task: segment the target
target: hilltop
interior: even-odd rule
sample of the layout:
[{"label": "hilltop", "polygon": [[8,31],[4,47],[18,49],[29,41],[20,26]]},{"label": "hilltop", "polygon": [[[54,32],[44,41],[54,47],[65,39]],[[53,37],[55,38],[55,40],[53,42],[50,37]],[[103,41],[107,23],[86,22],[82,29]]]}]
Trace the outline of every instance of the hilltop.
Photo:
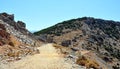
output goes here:
[{"label": "hilltop", "polygon": [[109,65],[113,67],[113,69],[119,69],[120,61],[120,22],[109,20],[97,19],[90,17],[84,17],[82,18],[73,19],[65,21],[64,21],[48,28],[44,29],[34,33],[39,39],[40,40],[51,43],[55,43],[59,45],[61,45],[65,47],[68,47],[74,50],[86,50],[94,52],[97,56],[103,60],[106,65],[107,63],[109,68]]}]

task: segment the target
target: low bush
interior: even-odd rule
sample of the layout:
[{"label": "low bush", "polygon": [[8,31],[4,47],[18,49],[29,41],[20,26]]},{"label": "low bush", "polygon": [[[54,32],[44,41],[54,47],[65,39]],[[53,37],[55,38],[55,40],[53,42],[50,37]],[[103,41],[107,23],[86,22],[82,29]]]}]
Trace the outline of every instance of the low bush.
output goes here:
[{"label": "low bush", "polygon": [[99,65],[96,61],[88,59],[84,56],[82,56],[78,58],[76,62],[77,64],[87,67],[89,69],[90,68],[99,69]]}]

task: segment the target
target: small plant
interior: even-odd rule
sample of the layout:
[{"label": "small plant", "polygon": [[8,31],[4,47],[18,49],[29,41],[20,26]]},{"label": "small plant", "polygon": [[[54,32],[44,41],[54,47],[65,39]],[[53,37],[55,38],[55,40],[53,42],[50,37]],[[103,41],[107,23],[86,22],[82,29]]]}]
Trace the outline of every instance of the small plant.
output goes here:
[{"label": "small plant", "polygon": [[79,57],[76,63],[83,66],[87,67],[89,69],[90,68],[99,69],[99,65],[96,61],[88,59],[84,56],[80,56],[82,57]]}]

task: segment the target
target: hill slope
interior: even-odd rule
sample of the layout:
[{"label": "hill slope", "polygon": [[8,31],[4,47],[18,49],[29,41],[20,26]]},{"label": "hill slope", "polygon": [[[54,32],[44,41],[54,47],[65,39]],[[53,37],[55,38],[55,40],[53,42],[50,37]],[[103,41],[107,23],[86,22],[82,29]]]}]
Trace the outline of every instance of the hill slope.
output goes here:
[{"label": "hill slope", "polygon": [[89,50],[97,53],[96,54],[97,56],[101,58],[108,64],[113,66],[113,68],[117,68],[120,69],[118,67],[120,64],[120,22],[117,22],[110,20],[97,19],[89,17],[84,17],[82,18],[74,19],[62,22],[57,24],[53,26],[42,30],[34,33],[40,40],[42,40],[46,42],[50,42],[54,43],[71,48],[76,49],[84,49]]}]

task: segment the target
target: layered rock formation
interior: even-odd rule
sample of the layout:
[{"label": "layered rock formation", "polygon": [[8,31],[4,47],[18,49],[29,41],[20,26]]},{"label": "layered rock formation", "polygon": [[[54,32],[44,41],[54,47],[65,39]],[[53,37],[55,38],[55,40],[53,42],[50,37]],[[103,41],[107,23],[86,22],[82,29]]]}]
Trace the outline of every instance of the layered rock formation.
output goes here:
[{"label": "layered rock formation", "polygon": [[3,60],[7,61],[5,60],[10,61],[22,59],[20,58],[23,57],[29,54],[33,54],[37,52],[38,50],[34,47],[40,46],[40,45],[39,41],[35,38],[33,34],[29,32],[26,28],[26,24],[25,23],[21,21],[16,22],[14,21],[14,17],[13,13],[12,15],[10,15],[6,13],[0,13],[0,58],[1,62]]}]

